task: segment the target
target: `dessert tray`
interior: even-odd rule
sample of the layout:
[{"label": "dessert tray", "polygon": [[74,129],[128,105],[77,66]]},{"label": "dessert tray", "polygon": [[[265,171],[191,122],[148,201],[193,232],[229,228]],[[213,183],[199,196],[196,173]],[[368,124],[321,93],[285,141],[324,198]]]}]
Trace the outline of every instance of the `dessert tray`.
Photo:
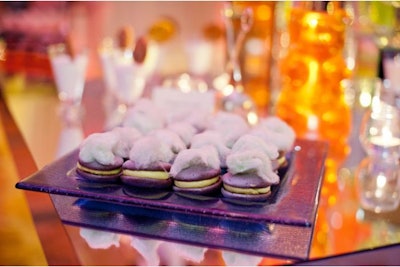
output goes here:
[{"label": "dessert tray", "polygon": [[295,259],[307,259],[312,237],[328,144],[324,142],[297,139],[293,151],[289,155],[289,167],[280,171],[281,183],[273,187],[271,197],[265,202],[240,202],[229,200],[221,195],[207,196],[182,195],[172,191],[165,191],[140,190],[117,183],[100,183],[88,182],[79,178],[74,171],[78,156],[78,149],[72,152],[17,183],[16,188],[49,193],[62,221],[68,224],[160,239],[231,250],[264,256],[270,256]]}]

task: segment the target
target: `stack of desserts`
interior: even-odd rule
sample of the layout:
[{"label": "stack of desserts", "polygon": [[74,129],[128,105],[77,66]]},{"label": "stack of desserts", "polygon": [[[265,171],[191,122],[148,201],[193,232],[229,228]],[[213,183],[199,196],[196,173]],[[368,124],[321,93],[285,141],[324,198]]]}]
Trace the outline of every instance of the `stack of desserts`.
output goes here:
[{"label": "stack of desserts", "polygon": [[291,151],[295,140],[295,133],[291,127],[276,116],[262,117],[256,125],[250,125],[237,114],[220,111],[213,114],[189,113],[179,121],[168,121],[151,99],[141,98],[134,106],[129,109],[120,125],[108,131],[89,135],[80,145],[76,171],[79,176],[90,181],[99,182],[118,182],[144,191],[156,188],[196,195],[210,195],[222,193],[223,197],[256,201],[265,201],[271,193],[271,186],[281,182],[277,171],[287,165],[286,154]]}]

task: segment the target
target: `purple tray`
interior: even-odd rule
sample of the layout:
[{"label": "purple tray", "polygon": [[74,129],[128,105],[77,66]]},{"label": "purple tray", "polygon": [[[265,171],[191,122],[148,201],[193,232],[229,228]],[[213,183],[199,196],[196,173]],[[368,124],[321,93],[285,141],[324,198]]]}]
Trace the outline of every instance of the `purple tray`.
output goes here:
[{"label": "purple tray", "polygon": [[[304,140],[296,140],[295,149],[291,154],[289,167],[281,173],[281,184],[273,188],[271,197],[264,203],[233,203],[221,195],[197,199],[183,196],[171,191],[149,191],[144,193],[118,183],[112,184],[102,184],[86,182],[78,178],[75,173],[75,167],[79,152],[76,150],[17,183],[16,188],[50,193],[62,221],[70,224],[150,237],[218,248],[230,249],[259,255],[298,259],[306,259],[308,255],[318,203],[319,195],[327,149],[327,144],[323,142]],[[90,215],[97,212],[107,212],[109,221],[99,217]],[[204,233],[211,234],[206,239]],[[124,216],[114,216],[120,213]]]}]

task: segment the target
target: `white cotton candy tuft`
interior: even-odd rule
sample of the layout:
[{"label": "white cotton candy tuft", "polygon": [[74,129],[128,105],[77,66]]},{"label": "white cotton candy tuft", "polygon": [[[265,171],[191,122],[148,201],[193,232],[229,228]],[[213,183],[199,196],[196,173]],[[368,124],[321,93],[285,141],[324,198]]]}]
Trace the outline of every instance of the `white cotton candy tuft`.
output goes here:
[{"label": "white cotton candy tuft", "polygon": [[172,131],[179,135],[187,147],[189,147],[191,142],[192,137],[196,134],[196,128],[190,124],[186,122],[176,122],[168,125],[167,128]]},{"label": "white cotton candy tuft", "polygon": [[199,148],[192,148],[181,151],[177,156],[174,161],[171,167],[170,172],[171,176],[176,176],[179,172],[192,166],[202,166],[214,169],[220,169],[220,163],[217,150],[212,146],[204,146]]},{"label": "white cotton candy tuft", "polygon": [[186,149],[186,145],[185,144],[178,134],[168,129],[156,129],[158,130],[151,131],[148,135],[148,136],[152,136],[156,138],[165,144],[169,146],[173,153],[177,154],[178,153],[182,150]]},{"label": "white cotton candy tuft", "polygon": [[123,158],[127,158],[129,157],[129,153],[135,141],[141,137],[142,135],[137,129],[129,127],[117,127],[111,130],[116,133],[118,137],[118,141],[115,146],[113,150],[116,155],[121,157]]},{"label": "white cotton candy tuft", "polygon": [[170,147],[158,139],[154,137],[149,136],[145,136],[137,140],[134,144],[129,154],[129,158],[136,163],[137,167],[142,168],[146,168],[146,167],[154,165],[154,163],[165,162],[170,162],[174,159],[174,154],[171,150]]},{"label": "white cotton candy tuft", "polygon": [[219,159],[222,167],[226,167],[226,158],[229,153],[230,153],[230,149],[226,146],[223,140],[222,136],[219,132],[210,130],[206,131],[198,134],[192,137],[191,146],[190,148],[199,148],[205,146],[211,145],[212,146],[217,150]]},{"label": "white cotton candy tuft", "polygon": [[246,134],[239,138],[235,143],[232,148],[232,153],[237,152],[255,149],[257,149],[264,153],[272,160],[277,159],[279,155],[279,152],[277,146],[271,143],[268,143],[259,137],[254,135]]},{"label": "white cotton candy tuft", "polygon": [[210,121],[208,129],[210,130],[214,130],[218,132],[222,135],[224,143],[228,148],[231,148],[238,138],[243,135],[247,133],[250,129],[250,127],[244,118],[234,113],[225,112],[220,110]]},{"label": "white cotton candy tuft", "polygon": [[90,135],[82,142],[80,146],[79,157],[83,162],[94,162],[96,161],[104,165],[111,165],[121,161],[121,157],[115,155],[113,151],[118,141],[118,135],[114,132],[107,132],[103,133],[95,133]]},{"label": "white cotton candy tuft", "polygon": [[227,158],[227,165],[228,169],[231,174],[239,174],[254,173],[256,174],[268,183],[275,184],[279,183],[279,177],[273,170],[271,161],[267,155],[259,150],[255,149],[247,150],[230,154]]},{"label": "white cotton candy tuft", "polygon": [[295,132],[291,126],[290,126],[284,121],[278,117],[274,116],[269,116],[259,121],[258,125],[251,131],[253,134],[258,136],[268,142],[275,144],[279,150],[283,151],[287,151],[291,150],[295,140],[296,136]]},{"label": "white cotton candy tuft", "polygon": [[142,134],[146,134],[153,130],[163,128],[165,125],[165,118],[161,115],[163,114],[155,104],[150,100],[145,98],[141,98],[134,106],[128,109],[123,120],[122,125],[125,127],[131,127],[135,128],[141,132]]}]

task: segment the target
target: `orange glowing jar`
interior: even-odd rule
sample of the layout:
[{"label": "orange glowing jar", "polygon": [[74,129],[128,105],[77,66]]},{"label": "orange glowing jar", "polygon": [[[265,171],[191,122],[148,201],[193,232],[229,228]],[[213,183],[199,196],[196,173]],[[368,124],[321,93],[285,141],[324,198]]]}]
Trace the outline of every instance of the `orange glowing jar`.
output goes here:
[{"label": "orange glowing jar", "polygon": [[287,53],[280,63],[281,91],[276,104],[276,115],[280,117],[294,128],[299,138],[324,140],[336,144],[330,147],[329,155],[343,158],[347,152],[347,139],[350,132],[351,115],[349,107],[345,100],[344,90],[341,86],[341,81],[349,76],[350,72],[346,66],[343,54],[346,24],[344,10],[334,5],[330,11],[317,11],[308,9],[303,6],[297,6],[292,8],[288,25],[288,30],[290,41]]}]

